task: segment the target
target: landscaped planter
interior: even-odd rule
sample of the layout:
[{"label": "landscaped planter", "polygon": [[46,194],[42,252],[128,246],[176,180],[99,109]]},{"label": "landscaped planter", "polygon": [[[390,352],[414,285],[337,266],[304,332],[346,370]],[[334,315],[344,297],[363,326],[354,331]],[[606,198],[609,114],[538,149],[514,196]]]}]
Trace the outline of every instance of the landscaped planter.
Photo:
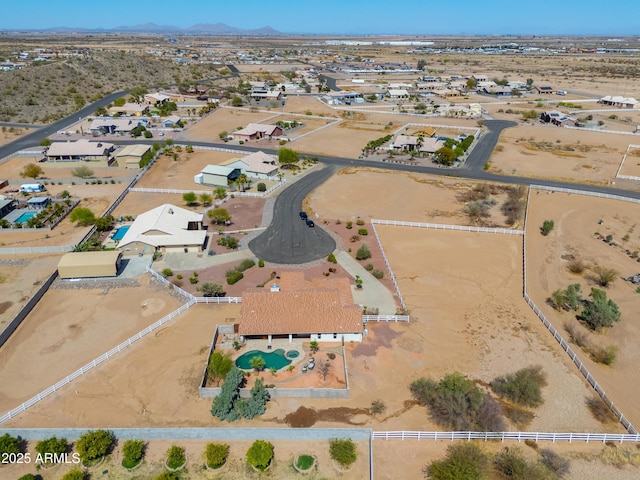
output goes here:
[{"label": "landscaped planter", "polygon": [[130,472],[132,472],[139,468],[142,464],[143,463],[143,459],[141,459],[136,465],[130,468],[129,467],[125,467],[122,463],[122,460],[120,463],[122,467],[126,470]]},{"label": "landscaped planter", "polygon": [[293,463],[293,467],[300,473],[304,473],[303,474],[311,472],[317,464],[317,460],[315,456],[309,456],[313,458],[313,461],[311,465],[308,469],[302,469],[297,466],[299,458],[303,455],[297,455],[294,459]]},{"label": "landscaped planter", "polygon": [[350,472],[353,469],[355,462],[345,469],[344,467],[334,460],[332,460],[333,468],[339,472],[344,473]]},{"label": "landscaped planter", "polygon": [[180,466],[176,468],[170,468],[167,463],[169,459],[165,459],[164,466],[165,464],[165,467],[168,471],[175,472],[179,471],[185,468],[185,467],[188,462],[188,456],[185,455],[185,462]]},{"label": "landscaped planter", "polygon": [[209,471],[219,472],[219,471],[223,470],[226,465],[227,465],[228,461],[227,461],[218,467],[217,468],[211,467],[209,465],[207,461],[205,459],[205,468]]},{"label": "landscaped planter", "polygon": [[271,467],[273,463],[273,458],[264,470],[262,470],[252,465],[250,465],[253,470],[260,473],[268,471]]}]

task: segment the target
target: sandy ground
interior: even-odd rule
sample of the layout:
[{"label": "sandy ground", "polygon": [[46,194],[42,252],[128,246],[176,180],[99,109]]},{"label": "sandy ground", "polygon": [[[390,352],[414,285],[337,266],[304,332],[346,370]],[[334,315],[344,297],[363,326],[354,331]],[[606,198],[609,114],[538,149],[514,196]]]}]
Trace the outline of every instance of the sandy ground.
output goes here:
[{"label": "sandy ground", "polygon": [[41,255],[21,256],[13,255],[0,257],[0,299],[0,330],[3,330],[21,309],[31,296],[39,289],[41,284],[46,280],[55,269],[61,255],[51,255],[47,256]]},{"label": "sandy ground", "polygon": [[[535,123],[535,125],[522,125],[507,129],[502,133],[497,148],[490,157],[492,171],[507,174],[523,175],[544,178],[565,179],[571,181],[581,181],[606,184],[613,180],[621,160],[629,144],[635,141],[635,137],[596,132],[584,132]],[[539,147],[542,142],[547,142],[544,150]]]},{"label": "sandy ground", "polygon": [[[65,289],[51,288],[0,351],[0,361],[4,367],[0,371],[0,381],[4,386],[0,395],[0,410],[8,411],[51,385],[175,309],[181,304],[169,294],[166,288],[150,282],[150,276],[139,277],[141,286],[137,288],[107,288],[91,289],[81,288]],[[78,312],[78,316],[69,313]]]},{"label": "sandy ground", "polygon": [[[96,167],[91,165],[91,162],[43,162],[38,164],[43,170],[43,175],[35,181],[41,182],[46,181],[47,183],[64,179],[69,180],[74,178],[72,171],[80,165],[85,165],[93,170],[95,178],[118,180],[135,176],[138,171],[119,167]],[[38,156],[37,158],[29,157],[14,157],[0,165],[0,176],[4,179],[23,181],[25,183],[34,182],[34,180],[28,179],[23,179],[20,174],[27,164],[37,163],[43,156]]]},{"label": "sandy ground", "polygon": [[2,126],[0,129],[0,146],[5,145],[15,140],[32,132],[34,130],[29,128],[23,127],[10,127]]},{"label": "sandy ground", "polygon": [[627,154],[621,169],[620,172],[621,175],[627,175],[631,176],[640,177],[640,148],[634,148],[630,148],[628,154]]},{"label": "sandy ground", "polygon": [[201,120],[184,131],[178,138],[184,141],[192,140],[195,141],[220,141],[218,134],[223,131],[227,131],[230,134],[239,129],[244,127],[250,123],[269,123],[268,119],[274,115],[278,115],[278,111],[274,111],[273,115],[258,112],[254,113],[248,112],[244,110],[239,110],[227,108],[219,108]]},{"label": "sandy ground", "polygon": [[[546,300],[554,290],[576,283],[580,284],[585,297],[596,284],[591,271],[587,270],[581,275],[572,274],[567,269],[567,254],[582,259],[589,264],[597,264],[617,270],[620,276],[625,278],[640,271],[639,263],[624,252],[639,249],[640,239],[635,228],[640,207],[636,204],[596,198],[587,196],[532,191],[527,228],[528,270],[528,290],[531,297],[554,325],[559,330],[567,337],[563,324],[575,318],[570,312],[558,313],[546,304]],[[617,360],[611,368],[596,364],[578,347],[572,346],[590,371],[618,407],[634,425],[640,424],[640,406],[636,400],[640,390],[638,386],[640,353],[634,346],[640,336],[640,324],[636,314],[640,308],[640,297],[635,291],[637,287],[619,278],[606,289],[607,295],[619,305],[622,315],[621,321],[609,329],[597,334],[589,333],[588,337],[591,342],[601,346],[614,345],[618,348]],[[556,225],[553,231],[547,238],[540,235],[538,230],[544,219],[553,219]],[[596,238],[595,231],[605,236],[613,235],[615,245],[611,246]],[[629,240],[623,240],[624,235],[629,235]]]}]

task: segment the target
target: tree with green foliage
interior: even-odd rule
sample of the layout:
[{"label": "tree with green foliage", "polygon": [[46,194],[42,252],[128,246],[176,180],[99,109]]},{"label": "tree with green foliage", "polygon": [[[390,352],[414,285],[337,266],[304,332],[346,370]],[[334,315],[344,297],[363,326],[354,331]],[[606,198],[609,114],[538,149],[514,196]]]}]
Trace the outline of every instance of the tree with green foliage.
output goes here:
[{"label": "tree with green foliage", "polygon": [[216,199],[221,200],[225,198],[227,194],[227,190],[223,187],[218,187],[214,190],[214,194]]},{"label": "tree with green foliage", "polygon": [[20,173],[20,176],[24,178],[29,178],[36,179],[44,174],[42,167],[35,163],[30,163],[25,165],[23,169]]},{"label": "tree with green foliage", "polygon": [[73,210],[69,216],[69,218],[72,223],[76,223],[80,226],[86,226],[93,225],[96,220],[95,215],[90,209],[82,207],[78,207]]},{"label": "tree with green foliage", "polygon": [[239,107],[243,105],[244,102],[243,102],[242,98],[238,96],[234,96],[231,100],[231,105],[235,107]]},{"label": "tree with green foliage", "polygon": [[154,477],[154,480],[180,480],[180,472],[175,472],[165,471],[158,475],[158,476]]},{"label": "tree with green foliage", "polygon": [[260,356],[255,356],[250,359],[249,363],[253,369],[257,372],[258,372],[264,369],[265,365],[265,360]]},{"label": "tree with green foliage", "polygon": [[330,442],[329,449],[331,458],[343,468],[349,468],[357,459],[357,449],[355,443],[350,439],[332,439]]},{"label": "tree with green foliage", "polygon": [[89,430],[78,439],[75,444],[75,447],[83,462],[94,460],[105,456],[111,449],[115,440],[115,436],[111,431],[105,430]]},{"label": "tree with green foliage", "polygon": [[216,469],[221,467],[226,463],[229,451],[229,447],[227,444],[215,443],[208,443],[206,447],[205,454],[207,465],[210,468]]},{"label": "tree with green foliage", "polygon": [[183,194],[183,199],[187,206],[192,206],[197,204],[197,197],[195,193],[193,192],[188,192]]},{"label": "tree with green foliage", "polygon": [[0,455],[17,454],[21,452],[20,445],[20,438],[12,436],[6,433],[0,437]]},{"label": "tree with green foliage", "polygon": [[135,467],[141,462],[144,455],[145,443],[141,440],[127,440],[124,444],[122,450],[123,458],[121,463],[123,467],[130,469]]},{"label": "tree with green foliage", "polygon": [[54,436],[47,439],[41,440],[37,442],[35,449],[36,452],[44,457],[47,454],[54,454],[59,455],[67,452],[69,446],[67,440],[64,438],[58,438]]},{"label": "tree with green foliage", "polygon": [[220,132],[219,133],[218,135],[221,140],[227,141],[229,135],[228,131],[224,130]]},{"label": "tree with green foliage", "polygon": [[485,478],[485,474],[489,465],[489,457],[477,444],[468,442],[450,444],[444,459],[434,461],[423,469],[423,473],[431,480],[480,480]]},{"label": "tree with green foliage", "polygon": [[107,215],[100,218],[95,219],[95,225],[97,230],[101,232],[109,230],[114,226],[115,222],[115,218],[111,215]]},{"label": "tree with green foliage", "polygon": [[219,351],[214,351],[210,356],[207,369],[207,377],[218,386],[219,386],[221,380],[225,378],[232,369],[234,364],[230,353],[223,353]]},{"label": "tree with green foliage", "polygon": [[274,447],[272,443],[262,440],[256,440],[246,452],[246,457],[248,464],[257,469],[263,471],[269,466],[274,456]]},{"label": "tree with green foliage", "polygon": [[31,474],[26,474],[18,478],[18,480],[42,480],[42,477]]},{"label": "tree with green foliage", "polygon": [[231,220],[231,216],[225,208],[219,207],[215,207],[207,212],[207,216],[216,224],[225,224],[226,222]]},{"label": "tree with green foliage", "polygon": [[40,146],[47,147],[51,145],[52,143],[51,139],[47,137],[40,141]]},{"label": "tree with green foliage", "polygon": [[571,309],[577,311],[583,301],[581,294],[581,288],[580,284],[573,284],[568,286],[566,290],[558,289],[552,293],[550,299],[551,304],[556,310]]},{"label": "tree with green foliage", "polygon": [[225,420],[229,422],[237,420],[240,418],[236,408],[236,403],[239,398],[239,391],[245,380],[244,376],[241,370],[234,366],[227,375],[221,389],[221,393],[213,400],[211,411],[212,415],[217,417],[221,420]]},{"label": "tree with green foliage", "polygon": [[285,168],[294,168],[297,164],[299,160],[299,156],[297,152],[289,148],[283,147],[278,150],[278,160],[281,165]]},{"label": "tree with green foliage", "polygon": [[86,476],[86,472],[77,468],[74,468],[61,477],[61,480],[85,480]]},{"label": "tree with green foliage", "polygon": [[410,390],[415,399],[423,405],[428,406],[432,418],[437,424],[453,430],[494,431],[504,431],[504,420],[501,414],[499,406],[493,398],[483,392],[474,382],[458,372],[445,375],[439,382],[422,378],[411,383]]},{"label": "tree with green foliage", "polygon": [[548,236],[554,228],[555,224],[553,220],[545,220],[542,225],[540,229],[540,231],[543,236]]},{"label": "tree with green foliage", "polygon": [[113,102],[113,106],[120,107],[125,105],[126,101],[127,100],[123,97],[120,97]]},{"label": "tree with green foliage", "polygon": [[328,255],[327,260],[328,262],[332,263],[337,264],[337,260],[333,252],[332,252]]},{"label": "tree with green foliage", "polygon": [[501,396],[506,398],[515,403],[528,407],[539,407],[544,401],[542,397],[541,387],[546,385],[546,376],[542,370],[541,365],[523,368],[512,374],[495,378],[491,383],[492,390]]},{"label": "tree with green foliage", "polygon": [[262,182],[259,182],[256,187],[258,192],[265,192],[267,189],[266,184]]},{"label": "tree with green foliage", "polygon": [[263,379],[257,379],[254,386],[251,390],[249,399],[240,399],[237,403],[238,412],[242,418],[250,420],[257,416],[263,415],[266,410],[266,404],[270,399],[270,395],[263,383]]},{"label": "tree with green foliage", "polygon": [[591,268],[595,274],[599,285],[603,287],[607,287],[611,283],[618,277],[618,273],[615,269],[601,266],[599,265],[595,265]]},{"label": "tree with green foliage", "polygon": [[607,295],[605,291],[593,287],[590,294],[591,299],[584,308],[581,316],[584,321],[591,329],[596,331],[600,330],[604,327],[610,327],[615,323],[620,321],[621,315],[618,305],[610,299],[607,299]]},{"label": "tree with green foliage", "polygon": [[446,146],[443,146],[435,152],[433,157],[435,162],[442,165],[449,166],[453,165],[453,164],[458,157],[453,149]]},{"label": "tree with green foliage", "polygon": [[209,206],[212,204],[213,198],[211,194],[205,193],[203,193],[199,195],[199,200],[201,205],[205,206]]}]

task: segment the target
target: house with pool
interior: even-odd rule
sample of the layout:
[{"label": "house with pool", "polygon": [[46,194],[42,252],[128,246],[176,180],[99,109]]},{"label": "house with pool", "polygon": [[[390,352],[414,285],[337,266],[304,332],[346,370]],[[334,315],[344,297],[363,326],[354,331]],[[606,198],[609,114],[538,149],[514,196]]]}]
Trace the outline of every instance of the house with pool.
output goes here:
[{"label": "house with pool", "polygon": [[350,282],[347,278],[326,277],[306,279],[303,271],[285,271],[278,279],[266,284],[264,288],[254,288],[243,292],[238,333],[246,340],[258,339],[267,340],[269,345],[275,339],[296,340],[326,342],[362,342],[364,330],[361,307],[354,302]]}]

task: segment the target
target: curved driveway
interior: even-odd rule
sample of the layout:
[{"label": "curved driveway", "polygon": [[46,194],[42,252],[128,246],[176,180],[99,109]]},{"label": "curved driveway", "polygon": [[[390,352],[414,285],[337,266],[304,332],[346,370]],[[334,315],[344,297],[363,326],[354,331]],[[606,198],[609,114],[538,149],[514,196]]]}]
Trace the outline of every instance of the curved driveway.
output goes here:
[{"label": "curved driveway", "polygon": [[485,126],[489,129],[482,136],[474,147],[466,161],[464,167],[473,170],[483,170],[485,164],[489,159],[494,149],[503,130],[510,127],[517,126],[517,122],[500,120],[485,120]]},{"label": "curved driveway", "polygon": [[284,189],[277,198],[275,202],[273,220],[269,226],[261,235],[249,242],[249,248],[258,257],[270,262],[282,264],[300,264],[327,257],[336,247],[335,241],[321,226],[309,227],[301,220],[299,213],[302,208],[302,202],[306,195],[333,175],[336,169],[332,166],[328,166],[304,176]]}]

